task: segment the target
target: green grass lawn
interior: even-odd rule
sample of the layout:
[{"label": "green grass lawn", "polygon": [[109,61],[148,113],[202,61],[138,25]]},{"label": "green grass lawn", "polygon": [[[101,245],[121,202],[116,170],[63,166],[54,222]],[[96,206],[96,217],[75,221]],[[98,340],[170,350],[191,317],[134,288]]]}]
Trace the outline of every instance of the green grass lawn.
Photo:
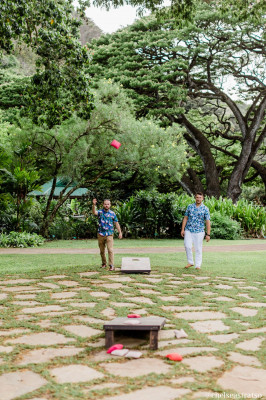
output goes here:
[{"label": "green grass lawn", "polygon": [[[183,239],[124,239],[120,240],[115,238],[115,247],[120,248],[143,247],[179,247],[183,246]],[[48,248],[98,248],[97,239],[91,239],[87,240],[62,240],[48,241],[41,247]],[[262,243],[266,243],[266,240],[262,239],[254,239],[232,240],[212,239],[210,243],[212,245],[228,245],[232,244],[235,245],[242,244],[249,245]]]},{"label": "green grass lawn", "polygon": [[[100,256],[92,254],[61,254],[19,255],[0,255],[0,276],[15,274],[33,273],[39,275],[44,273],[65,272],[70,273],[91,270],[99,270],[100,260]],[[221,276],[225,275],[235,277],[244,277],[248,279],[262,280],[265,275],[265,267],[266,251],[258,251],[256,252],[226,252],[204,253],[201,274],[208,274],[211,276]],[[184,266],[186,262],[185,252],[177,252],[179,253],[143,254],[134,253],[130,254],[119,254],[115,255],[115,265],[120,268],[122,256],[131,257],[129,256],[150,257],[152,269],[162,272],[170,272],[174,273],[178,276],[184,272]],[[191,267],[190,272],[194,271]]]}]

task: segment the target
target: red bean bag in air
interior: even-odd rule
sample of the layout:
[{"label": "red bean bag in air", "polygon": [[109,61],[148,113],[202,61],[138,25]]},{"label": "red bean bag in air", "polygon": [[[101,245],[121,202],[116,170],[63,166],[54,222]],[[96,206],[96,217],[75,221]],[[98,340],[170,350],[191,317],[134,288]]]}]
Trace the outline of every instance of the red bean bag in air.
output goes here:
[{"label": "red bean bag in air", "polygon": [[117,149],[121,146],[121,143],[114,139],[111,143],[111,147],[112,146]]}]

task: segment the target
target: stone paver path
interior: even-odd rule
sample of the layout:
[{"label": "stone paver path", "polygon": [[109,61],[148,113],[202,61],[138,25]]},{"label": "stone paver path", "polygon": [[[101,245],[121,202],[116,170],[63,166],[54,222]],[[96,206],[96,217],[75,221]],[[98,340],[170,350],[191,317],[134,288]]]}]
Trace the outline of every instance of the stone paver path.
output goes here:
[{"label": "stone paver path", "polygon": [[[150,276],[134,274],[126,276],[101,270],[87,271],[70,273],[17,276],[0,278],[0,305],[1,309],[0,324],[0,400],[73,400],[77,399],[122,400],[162,400],[215,398],[217,392],[235,395],[252,393],[261,399],[266,396],[263,351],[266,328],[262,326],[265,307],[265,287],[259,283],[255,288],[255,282],[229,277],[214,277],[196,275],[194,271],[179,272],[179,276],[169,272],[152,271]],[[164,316],[167,323],[160,333],[158,350],[150,351],[146,332],[115,336],[116,342],[127,348],[143,352],[141,358],[133,359],[106,354],[103,323],[117,316],[125,316],[131,312],[149,316]],[[179,353],[183,358],[182,362],[169,361],[165,356],[170,353]],[[185,329],[187,338],[176,339],[175,330]]]}]

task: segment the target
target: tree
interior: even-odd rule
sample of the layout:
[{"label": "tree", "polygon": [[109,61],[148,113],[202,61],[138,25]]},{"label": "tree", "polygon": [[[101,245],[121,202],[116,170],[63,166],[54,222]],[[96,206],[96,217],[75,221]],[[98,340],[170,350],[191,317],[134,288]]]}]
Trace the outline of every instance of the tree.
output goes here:
[{"label": "tree", "polygon": [[[10,53],[14,46],[14,40],[24,43],[34,51],[37,56],[36,63],[36,71],[30,82],[24,90],[23,97],[24,105],[22,110],[24,114],[31,117],[35,123],[46,124],[51,127],[70,117],[75,110],[81,117],[88,118],[91,112],[93,99],[90,93],[90,83],[84,71],[84,67],[88,65],[90,58],[87,48],[79,43],[79,26],[82,22],[73,16],[74,8],[70,0],[51,0],[47,1],[37,0],[32,1],[26,0],[3,0],[0,4],[0,49]],[[79,2],[84,9],[86,2],[81,0]]]},{"label": "tree", "polygon": [[[151,116],[159,118],[163,127],[176,122],[184,128],[184,136],[190,148],[189,159],[192,160],[195,153],[201,162],[196,168],[192,168],[193,161],[181,181],[182,186],[190,193],[202,187],[208,195],[219,197],[221,190],[221,180],[222,166],[216,163],[217,152],[229,157],[231,168],[231,176],[227,178],[227,196],[236,201],[241,193],[241,187],[251,167],[256,168],[263,180],[263,167],[256,158],[262,148],[266,133],[264,125],[266,100],[264,83],[264,54],[263,23],[252,19],[240,22],[230,12],[222,14],[214,9],[212,5],[199,4],[194,23],[182,28],[177,28],[173,18],[159,22],[154,16],[138,21],[130,27],[111,35],[107,35],[94,42],[92,48],[95,53],[89,72],[96,78],[100,76],[110,77],[121,83],[134,100],[138,117]],[[225,84],[230,79],[234,88],[231,92]]]},{"label": "tree", "polygon": [[[160,176],[176,179],[182,171],[182,165],[185,161],[184,145],[180,136],[178,148],[181,154],[178,160],[175,156],[177,145],[176,131],[171,127],[165,130],[150,120],[137,121],[135,118],[132,103],[125,95],[124,91],[119,85],[115,85],[110,81],[102,81],[94,95],[96,108],[92,111],[89,121],[83,120],[76,116],[51,129],[45,129],[37,126],[33,126],[31,122],[23,120],[20,127],[11,129],[10,138],[21,146],[30,147],[32,156],[35,161],[35,167],[41,175],[40,166],[45,165],[45,176],[53,179],[53,184],[44,213],[41,233],[47,237],[49,227],[61,206],[67,201],[72,193],[80,187],[87,187],[92,191],[97,185],[101,177],[108,179],[111,173],[119,174],[120,170],[127,169],[132,174],[137,171],[151,184],[157,182]],[[52,208],[52,198],[58,176],[64,176],[68,178],[68,183]],[[119,150],[115,150],[110,144],[114,137],[123,144]]]}]

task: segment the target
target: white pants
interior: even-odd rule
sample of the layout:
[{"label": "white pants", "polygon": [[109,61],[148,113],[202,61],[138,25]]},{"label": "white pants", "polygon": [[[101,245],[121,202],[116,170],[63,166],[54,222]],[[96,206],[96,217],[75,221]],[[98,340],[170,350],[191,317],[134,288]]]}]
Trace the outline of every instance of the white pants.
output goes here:
[{"label": "white pants", "polygon": [[199,268],[201,267],[202,259],[202,249],[203,241],[205,234],[205,232],[193,233],[189,231],[185,231],[184,242],[187,258],[189,264],[194,265],[193,254],[192,249],[192,245],[194,245],[195,253],[195,268]]}]

